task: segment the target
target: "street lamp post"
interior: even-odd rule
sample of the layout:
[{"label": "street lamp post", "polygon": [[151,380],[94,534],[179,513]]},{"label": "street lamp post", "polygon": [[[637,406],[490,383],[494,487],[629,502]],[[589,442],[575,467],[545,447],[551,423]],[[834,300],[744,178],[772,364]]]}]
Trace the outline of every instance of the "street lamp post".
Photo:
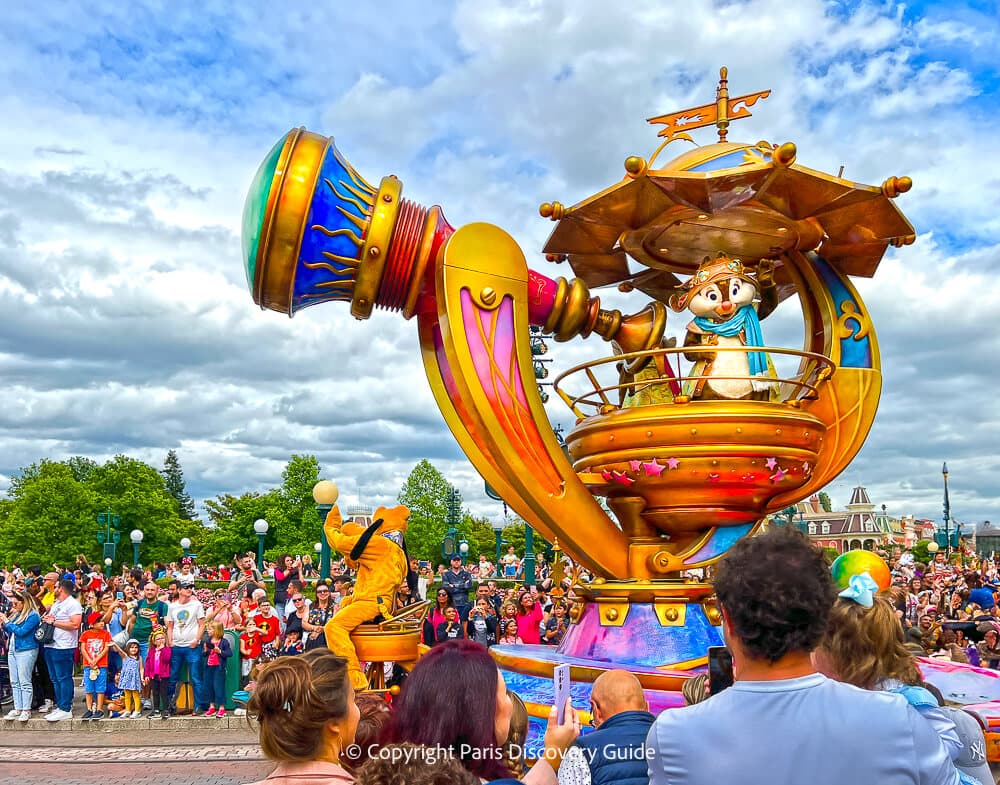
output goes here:
[{"label": "street lamp post", "polygon": [[504,542],[502,535],[504,527],[504,523],[495,523],[490,527],[493,529],[495,537],[495,556],[496,574],[500,577],[501,571],[502,546]]},{"label": "street lamp post", "polygon": [[130,532],[130,538],[133,550],[133,566],[138,566],[139,562],[139,551],[140,545],[144,537],[143,531],[135,529]]},{"label": "street lamp post", "polygon": [[339,495],[339,491],[335,483],[329,480],[321,480],[314,487],[312,492],[321,526],[320,555],[320,579],[325,580],[330,577],[331,559],[330,546],[323,529],[327,515],[337,501]]},{"label": "street lamp post", "polygon": [[264,542],[265,536],[269,529],[269,525],[267,521],[263,519],[259,519],[254,522],[253,527],[258,538],[257,561],[258,569],[263,570],[263,560]]},{"label": "street lamp post", "polygon": [[191,546],[191,540],[187,537],[183,537],[180,541],[180,545],[182,549],[184,558],[189,556],[189,550]]},{"label": "street lamp post", "polygon": [[447,564],[450,560],[451,556],[458,553],[458,540],[459,534],[456,528],[452,526],[446,533],[441,544],[441,552],[442,560]]},{"label": "street lamp post", "polygon": [[462,562],[463,566],[465,566],[469,551],[470,547],[468,542],[464,538],[459,541],[458,553],[459,552],[462,558]]},{"label": "street lamp post", "polygon": [[111,578],[110,577],[111,568],[113,561],[111,557],[107,557],[104,559],[105,569],[105,576],[106,580]]},{"label": "street lamp post", "polygon": [[525,554],[523,576],[524,583],[530,585],[536,583],[535,568],[534,531],[532,527],[526,523],[525,526]]},{"label": "street lamp post", "polygon": [[98,514],[97,519],[99,526],[97,534],[97,540],[103,547],[103,556],[106,560],[110,558],[113,562],[116,556],[116,547],[121,535],[118,530],[120,525],[120,516],[113,513],[111,509],[106,510],[108,511]]},{"label": "street lamp post", "polygon": [[948,469],[945,461],[942,469],[944,488],[944,503],[943,510],[945,527],[946,551],[946,562],[950,563],[950,548],[951,544],[950,537],[950,508],[948,486]]}]

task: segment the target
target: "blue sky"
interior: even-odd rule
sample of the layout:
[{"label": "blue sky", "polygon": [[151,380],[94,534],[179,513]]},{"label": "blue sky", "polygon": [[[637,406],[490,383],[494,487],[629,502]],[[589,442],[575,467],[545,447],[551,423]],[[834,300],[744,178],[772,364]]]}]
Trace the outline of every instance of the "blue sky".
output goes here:
[{"label": "blue sky", "polygon": [[[454,226],[478,219],[498,223],[518,238],[533,267],[554,276],[538,253],[552,226],[537,216],[537,204],[555,199],[572,204],[618,180],[626,155],[649,155],[657,140],[645,117],[710,101],[719,66],[727,64],[734,93],[772,88],[772,96],[731,129],[731,139],[796,141],[801,164],[871,183],[906,173],[916,184],[898,203],[919,231],[916,245],[889,254],[873,281],[859,281],[881,339],[885,387],[879,416],[865,449],[829,490],[840,504],[859,481],[893,513],[940,518],[940,464],[949,461],[954,517],[964,521],[1000,520],[996,335],[1000,179],[989,162],[996,142],[998,3],[781,3],[776,0],[686,3],[518,2],[389,3],[302,8],[273,3],[54,3],[8,9],[0,22],[0,78],[8,88],[0,99],[0,382],[7,404],[0,416],[0,476],[45,456],[133,454],[159,464],[168,449],[177,449],[196,498],[277,485],[284,460],[293,452],[316,453],[328,474],[372,504],[391,500],[414,462],[425,456],[445,471],[477,513],[500,514],[442,425],[420,368],[414,326],[383,313],[360,325],[335,306],[311,309],[291,321],[256,309],[245,290],[237,235],[244,194],[257,165],[280,134],[297,125],[335,136],[339,147],[369,180],[398,173],[408,198],[442,206]],[[553,348],[563,369],[602,350],[578,342]],[[766,331],[797,346],[795,319],[778,313]],[[570,416],[552,396],[551,420],[570,425]]]}]

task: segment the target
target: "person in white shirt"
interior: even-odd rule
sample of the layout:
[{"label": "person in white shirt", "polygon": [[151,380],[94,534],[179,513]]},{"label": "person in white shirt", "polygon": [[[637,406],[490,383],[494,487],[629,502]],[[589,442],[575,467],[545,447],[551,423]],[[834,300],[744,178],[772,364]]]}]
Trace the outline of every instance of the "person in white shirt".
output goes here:
[{"label": "person in white shirt", "polygon": [[[167,645],[171,647],[171,668],[169,694],[170,698],[170,707],[164,716],[168,717],[175,712],[174,703],[177,685],[183,665],[187,663],[193,688],[195,708],[200,704],[201,690],[201,671],[200,667],[201,647],[201,639],[204,631],[206,614],[203,606],[193,595],[193,585],[180,584],[178,601],[169,605],[166,619],[167,637]],[[197,710],[193,708],[192,714],[197,714]]]},{"label": "person in white shirt", "polygon": [[72,718],[72,706],[74,694],[73,669],[75,653],[78,645],[80,628],[82,621],[82,607],[75,597],[75,584],[72,580],[62,579],[55,585],[55,600],[47,614],[42,617],[42,621],[53,624],[54,628],[52,642],[44,646],[45,661],[54,687],[57,707],[46,715],[46,720],[52,722]]}]

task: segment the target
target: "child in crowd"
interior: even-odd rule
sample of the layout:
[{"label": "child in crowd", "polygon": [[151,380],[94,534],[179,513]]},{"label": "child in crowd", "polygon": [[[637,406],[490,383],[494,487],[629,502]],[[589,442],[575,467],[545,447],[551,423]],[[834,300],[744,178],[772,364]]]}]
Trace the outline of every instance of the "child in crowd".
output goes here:
[{"label": "child in crowd", "polygon": [[459,614],[457,610],[453,605],[445,609],[445,621],[439,624],[436,631],[436,642],[439,643],[450,639],[465,638]]},{"label": "child in crowd", "polygon": [[144,684],[150,685],[152,711],[148,717],[164,719],[170,707],[169,687],[171,664],[171,649],[166,646],[166,633],[161,627],[154,627],[150,637],[150,647],[147,653],[144,675]]},{"label": "child in crowd", "polygon": [[206,717],[217,716],[221,718],[226,716],[225,671],[227,661],[232,654],[232,648],[229,642],[225,637],[225,629],[221,622],[216,621],[209,625],[210,637],[203,645],[203,651],[206,657],[205,664],[205,682],[210,704],[209,709],[205,713]]},{"label": "child in crowd", "polygon": [[503,634],[498,641],[499,644],[522,644],[523,640],[519,637],[517,621],[513,619],[508,619],[503,622]]},{"label": "child in crowd", "polygon": [[301,639],[301,633],[297,630],[293,630],[286,633],[285,639],[278,656],[297,655],[303,653],[303,642]]},{"label": "child in crowd", "polygon": [[123,692],[124,709],[121,718],[128,718],[137,719],[141,717],[141,695],[144,671],[140,658],[140,649],[139,642],[134,638],[128,640],[124,649],[125,655],[123,659],[121,670],[114,681]]},{"label": "child in crowd", "polygon": [[107,675],[108,655],[112,642],[111,635],[105,628],[102,612],[94,611],[87,616],[88,629],[80,635],[81,658],[84,671],[84,686],[87,710],[82,717],[83,720],[101,720],[105,716],[103,711],[107,684]]},{"label": "child in crowd", "polygon": [[256,661],[260,657],[262,650],[261,636],[252,617],[246,621],[246,629],[239,642],[241,658],[242,658],[241,674],[243,678],[244,686]]}]

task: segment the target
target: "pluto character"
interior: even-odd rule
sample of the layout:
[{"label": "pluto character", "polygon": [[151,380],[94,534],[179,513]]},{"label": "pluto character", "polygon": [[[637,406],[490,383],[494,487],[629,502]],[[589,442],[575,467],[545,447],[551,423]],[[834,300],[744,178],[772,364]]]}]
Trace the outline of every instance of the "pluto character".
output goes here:
[{"label": "pluto character", "polygon": [[[688,324],[684,346],[716,346],[723,348],[764,347],[759,320],[769,314],[777,304],[777,295],[772,279],[773,263],[762,259],[755,276],[739,261],[720,253],[715,260],[706,258],[695,273],[668,302],[675,312],[690,310],[696,317]],[[767,354],[762,351],[730,351],[708,352],[686,352],[686,358],[695,363],[689,376],[694,378],[685,385],[685,394],[695,399],[741,399],[768,400],[775,386],[772,380],[776,376]],[[753,304],[758,298],[760,302],[759,311]]]},{"label": "pluto character", "polygon": [[393,600],[401,583],[410,578],[409,562],[403,538],[407,527],[409,512],[408,507],[379,508],[375,511],[372,524],[368,527],[352,522],[343,523],[338,506],[333,506],[327,516],[323,530],[331,547],[345,556],[348,566],[357,571],[353,594],[343,599],[339,610],[324,627],[328,649],[347,660],[349,679],[356,690],[366,689],[368,684],[349,635],[359,625],[379,620],[380,616],[392,616]]}]

